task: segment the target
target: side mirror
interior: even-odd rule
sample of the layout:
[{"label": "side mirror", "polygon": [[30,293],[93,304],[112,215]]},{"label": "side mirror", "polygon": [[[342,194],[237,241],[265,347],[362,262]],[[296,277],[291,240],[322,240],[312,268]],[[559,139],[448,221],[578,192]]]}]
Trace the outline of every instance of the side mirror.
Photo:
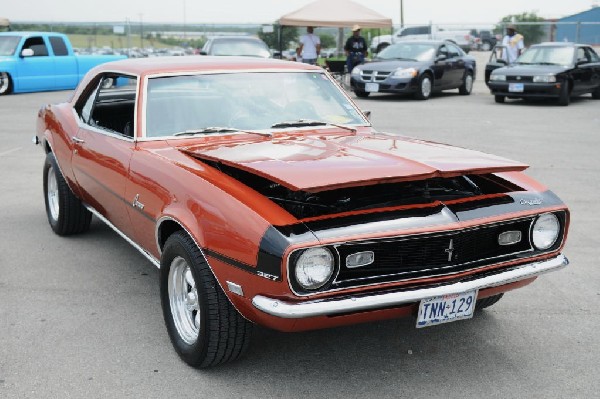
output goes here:
[{"label": "side mirror", "polygon": [[435,60],[436,62],[441,61],[443,61],[447,59],[448,58],[446,54],[440,54],[438,55],[437,55]]},{"label": "side mirror", "polygon": [[505,59],[499,58],[495,61],[499,64],[507,65],[508,63]]},{"label": "side mirror", "polygon": [[578,61],[577,59],[576,65],[578,66],[589,63],[587,59],[579,59]]},{"label": "side mirror", "polygon": [[207,55],[207,52],[205,51],[200,51],[200,55]]},{"label": "side mirror", "polygon": [[26,48],[28,49],[23,49],[21,53],[21,57],[24,58],[34,56],[34,51],[32,49]]},{"label": "side mirror", "polygon": [[371,118],[371,111],[369,110],[364,110],[362,111],[363,113],[367,118],[369,121]]}]

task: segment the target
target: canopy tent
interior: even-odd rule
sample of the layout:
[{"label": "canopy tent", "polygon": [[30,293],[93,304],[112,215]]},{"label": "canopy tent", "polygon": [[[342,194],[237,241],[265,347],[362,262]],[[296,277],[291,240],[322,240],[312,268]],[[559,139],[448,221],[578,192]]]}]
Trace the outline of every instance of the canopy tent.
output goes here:
[{"label": "canopy tent", "polygon": [[295,11],[282,16],[278,21],[280,25],[295,26],[341,27],[350,27],[358,23],[361,27],[382,28],[392,27],[392,19],[378,13],[368,8],[349,0],[317,0]]}]

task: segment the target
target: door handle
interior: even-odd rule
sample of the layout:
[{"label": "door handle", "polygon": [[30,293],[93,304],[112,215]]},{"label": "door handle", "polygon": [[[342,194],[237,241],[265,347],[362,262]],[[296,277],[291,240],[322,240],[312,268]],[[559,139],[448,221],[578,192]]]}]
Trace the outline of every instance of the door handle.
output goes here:
[{"label": "door handle", "polygon": [[75,136],[73,136],[72,139],[73,142],[78,143],[80,144],[85,142],[86,141],[82,139]]}]

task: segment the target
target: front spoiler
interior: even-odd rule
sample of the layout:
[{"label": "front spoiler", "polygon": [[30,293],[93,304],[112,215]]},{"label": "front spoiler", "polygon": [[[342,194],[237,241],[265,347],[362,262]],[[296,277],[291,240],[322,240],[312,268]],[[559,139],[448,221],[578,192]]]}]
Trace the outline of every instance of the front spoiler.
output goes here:
[{"label": "front spoiler", "polygon": [[451,284],[435,287],[363,296],[346,296],[342,298],[324,299],[295,303],[278,300],[259,295],[255,296],[252,300],[253,305],[258,309],[270,315],[282,318],[293,319],[332,315],[380,309],[418,302],[423,299],[438,296],[456,294],[468,291],[495,287],[534,277],[552,271],[560,269],[568,265],[569,261],[564,255],[560,254],[556,258],[522,265],[496,274],[468,281],[462,281]]}]

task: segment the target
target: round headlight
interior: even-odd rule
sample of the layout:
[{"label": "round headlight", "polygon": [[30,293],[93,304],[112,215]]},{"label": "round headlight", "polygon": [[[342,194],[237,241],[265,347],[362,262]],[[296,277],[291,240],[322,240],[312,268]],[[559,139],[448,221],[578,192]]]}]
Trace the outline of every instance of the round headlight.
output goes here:
[{"label": "round headlight", "polygon": [[296,261],[295,270],[295,278],[299,285],[305,289],[312,290],[322,287],[331,277],[334,271],[334,259],[332,254],[327,248],[311,248],[303,251]]},{"label": "round headlight", "polygon": [[560,232],[560,224],[557,217],[553,214],[547,213],[538,217],[533,226],[532,233],[532,241],[536,249],[543,250],[550,248],[556,241]]}]

